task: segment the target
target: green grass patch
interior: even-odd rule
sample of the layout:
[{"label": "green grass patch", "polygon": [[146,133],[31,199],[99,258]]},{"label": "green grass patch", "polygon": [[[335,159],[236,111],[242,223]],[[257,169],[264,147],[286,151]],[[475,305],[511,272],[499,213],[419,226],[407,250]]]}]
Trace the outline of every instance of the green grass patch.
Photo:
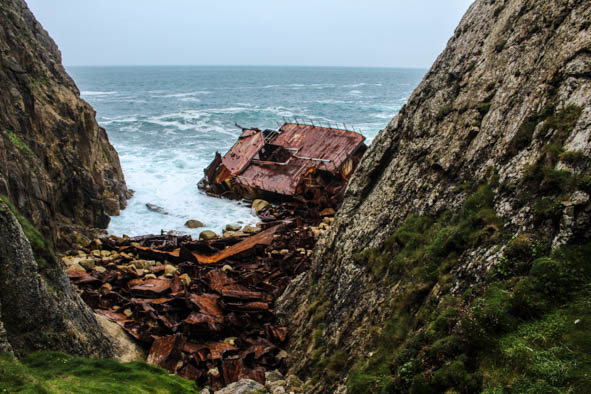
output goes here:
[{"label": "green grass patch", "polygon": [[6,131],[8,138],[13,145],[18,149],[25,153],[32,154],[34,153],[31,149],[18,135],[11,131]]},{"label": "green grass patch", "polygon": [[[522,234],[511,239],[502,231],[503,223],[493,211],[494,192],[490,185],[484,185],[468,198],[457,214],[445,213],[438,217],[410,216],[380,249],[367,249],[355,256],[357,264],[366,264],[380,285],[397,286],[398,291],[390,303],[391,314],[385,322],[375,343],[371,358],[356,361],[349,375],[348,388],[350,393],[374,392],[378,393],[479,392],[588,392],[584,382],[591,382],[591,266],[588,261],[591,254],[591,243],[564,246],[552,252],[549,245],[535,234]],[[446,295],[453,269],[461,263],[464,252],[487,245],[505,246],[498,262],[489,272],[482,285],[468,289],[461,298]],[[534,212],[541,220],[558,218],[563,209],[559,199],[547,197],[536,201]],[[575,187],[569,182],[556,181],[554,186],[561,192]],[[578,176],[575,186],[580,188],[581,182]],[[431,293],[435,289],[439,290],[436,297]],[[558,174],[542,174],[549,178]]]},{"label": "green grass patch", "polygon": [[57,258],[55,256],[52,246],[35,227],[31,224],[29,220],[22,215],[6,196],[0,194],[0,203],[4,203],[15,217],[20,224],[26,237],[31,245],[33,252],[41,273],[48,273],[48,270],[51,270],[58,266]]},{"label": "green grass patch", "polygon": [[19,360],[5,354],[0,356],[0,390],[6,392],[39,393],[150,393],[197,393],[198,389],[194,382],[171,375],[165,370],[142,362],[122,363],[109,359],[86,359],[55,352],[38,352]]}]

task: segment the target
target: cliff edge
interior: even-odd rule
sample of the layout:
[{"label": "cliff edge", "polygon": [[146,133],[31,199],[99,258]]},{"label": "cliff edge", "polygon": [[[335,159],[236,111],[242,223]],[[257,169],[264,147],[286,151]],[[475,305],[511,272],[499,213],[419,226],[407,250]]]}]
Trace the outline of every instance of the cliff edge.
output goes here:
[{"label": "cliff edge", "polygon": [[3,0],[0,6],[0,194],[5,195],[44,235],[58,246],[72,242],[72,231],[77,227],[81,231],[88,227],[106,228],[109,222],[109,215],[115,215],[126,206],[127,190],[117,153],[109,142],[105,130],[99,127],[95,119],[95,112],[81,97],[78,89],[61,64],[61,55],[56,45],[29,10],[24,0]]},{"label": "cliff edge", "polygon": [[[290,340],[292,371],[307,379],[310,392],[445,392],[468,392],[536,387],[540,390],[566,389],[583,392],[590,372],[589,357],[591,350],[582,338],[589,324],[587,284],[590,278],[588,264],[590,228],[591,78],[591,2],[580,0],[563,1],[477,0],[469,9],[448,44],[402,110],[375,139],[357,169],[331,231],[321,239],[314,253],[312,269],[292,282],[278,303],[278,309],[293,334]],[[534,339],[535,331],[545,338]],[[565,347],[553,346],[562,340]]]}]

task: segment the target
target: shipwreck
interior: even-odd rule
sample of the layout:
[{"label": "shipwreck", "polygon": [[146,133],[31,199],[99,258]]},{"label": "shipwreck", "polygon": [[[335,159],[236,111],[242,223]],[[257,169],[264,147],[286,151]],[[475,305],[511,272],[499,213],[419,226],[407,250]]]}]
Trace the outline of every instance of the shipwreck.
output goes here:
[{"label": "shipwreck", "polygon": [[367,148],[364,136],[354,131],[308,124],[285,123],[277,130],[261,130],[257,128],[244,128],[238,125],[242,132],[237,141],[223,157],[217,152],[214,160],[205,170],[205,176],[199,183],[198,187],[210,195],[232,199],[249,199],[262,198],[272,201],[285,201],[294,200],[322,208],[337,208],[341,201],[345,187]]}]

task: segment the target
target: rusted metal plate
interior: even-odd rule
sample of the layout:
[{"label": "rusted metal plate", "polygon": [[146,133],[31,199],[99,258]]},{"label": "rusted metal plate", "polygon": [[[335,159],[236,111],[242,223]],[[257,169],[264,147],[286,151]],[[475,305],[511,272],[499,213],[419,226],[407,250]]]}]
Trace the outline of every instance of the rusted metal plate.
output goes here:
[{"label": "rusted metal plate", "polygon": [[257,245],[269,245],[273,240],[273,236],[283,225],[277,225],[253,236],[249,237],[242,241],[234,245],[227,248],[222,251],[211,256],[207,256],[196,253],[192,253],[200,263],[210,264],[219,262],[225,259],[253,248]]},{"label": "rusted metal plate", "polygon": [[253,163],[240,175],[235,178],[236,182],[245,185],[267,191],[284,195],[292,195],[296,194],[298,185],[307,171],[317,167],[317,163],[293,158],[284,166],[272,165],[265,165],[261,163]]},{"label": "rusted metal plate", "polygon": [[[280,129],[279,133],[268,130],[264,132],[257,129],[244,129],[240,138],[224,156],[220,164],[218,155],[206,171],[206,177],[200,182],[199,187],[214,195],[236,198],[240,196],[251,198],[264,192],[274,193],[285,196],[301,196],[310,188],[321,188],[325,185],[316,182],[316,171],[322,171],[333,175],[333,180],[344,186],[358,162],[365,148],[363,136],[355,132],[332,128],[301,124],[285,123]],[[331,194],[331,189],[325,187],[324,194]],[[342,187],[334,190],[337,194]]]},{"label": "rusted metal plate", "polygon": [[346,130],[308,125],[290,123],[286,123],[280,129],[281,133],[273,142],[286,148],[297,149],[296,157],[311,159],[318,162],[318,168],[325,171],[336,172],[359,147],[364,141],[364,137],[360,134]]},{"label": "rusted metal plate", "polygon": [[239,139],[229,151],[224,156],[222,160],[223,165],[229,170],[232,175],[240,174],[250,163],[255,156],[264,145],[265,141],[263,133],[255,130],[245,129]]},{"label": "rusted metal plate", "polygon": [[142,281],[144,283],[131,287],[130,291],[141,293],[148,293],[161,294],[169,290],[170,290],[171,284],[170,280],[166,279],[150,279]]},{"label": "rusted metal plate", "polygon": [[[81,284],[82,297],[93,309],[114,321],[137,340],[150,347],[150,361],[182,376],[197,380],[198,384],[219,388],[235,379],[250,378],[264,381],[264,370],[282,369],[286,368],[285,359],[278,357],[279,348],[287,338],[287,329],[273,325],[276,320],[270,307],[292,278],[307,268],[310,256],[297,250],[311,250],[316,242],[312,231],[298,226],[317,226],[322,219],[315,210],[314,217],[303,222],[293,219],[294,205],[286,204],[272,207],[266,212],[272,219],[266,225],[268,229],[249,239],[219,239],[215,241],[194,241],[180,237],[156,235],[133,238],[105,240],[102,249],[118,252],[113,264],[105,263],[106,272],[99,275],[94,271],[85,275],[97,275],[101,279]],[[151,254],[158,265],[140,271],[135,268],[136,250]],[[179,252],[179,258],[176,272],[171,278],[164,276],[164,266],[172,261],[170,256]],[[193,255],[196,251],[219,263],[203,264]],[[158,278],[145,279],[147,273],[154,273]],[[270,252],[286,249],[292,251],[286,254]],[[71,279],[82,278],[85,274],[77,274]],[[137,241],[142,249],[137,249]]]},{"label": "rusted metal plate", "polygon": [[178,361],[182,360],[182,356],[181,352],[183,348],[185,341],[184,337],[181,335],[170,335],[172,336],[167,336],[156,338],[151,346],[149,354],[147,358],[147,362],[170,370],[174,370]]},{"label": "rusted metal plate", "polygon": [[223,317],[223,312],[219,306],[218,303],[220,297],[214,294],[202,294],[204,295],[191,294],[190,299],[191,302],[198,307],[201,312],[208,315]]}]

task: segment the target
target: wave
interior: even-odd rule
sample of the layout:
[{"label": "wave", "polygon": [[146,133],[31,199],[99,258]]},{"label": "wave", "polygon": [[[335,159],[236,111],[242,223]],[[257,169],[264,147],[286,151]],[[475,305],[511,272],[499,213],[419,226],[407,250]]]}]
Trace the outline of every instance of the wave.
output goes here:
[{"label": "wave", "polygon": [[82,91],[79,93],[83,96],[97,96],[114,95],[118,93],[119,92],[113,91]]},{"label": "wave", "polygon": [[363,82],[359,83],[343,85],[344,88],[353,88],[367,86],[383,86],[383,84],[381,83],[366,83]]},{"label": "wave", "polygon": [[204,95],[211,94],[211,92],[209,91],[194,91],[192,92],[180,93],[164,94],[166,95],[157,96],[155,97],[171,98],[175,98],[190,97],[198,95]]}]

